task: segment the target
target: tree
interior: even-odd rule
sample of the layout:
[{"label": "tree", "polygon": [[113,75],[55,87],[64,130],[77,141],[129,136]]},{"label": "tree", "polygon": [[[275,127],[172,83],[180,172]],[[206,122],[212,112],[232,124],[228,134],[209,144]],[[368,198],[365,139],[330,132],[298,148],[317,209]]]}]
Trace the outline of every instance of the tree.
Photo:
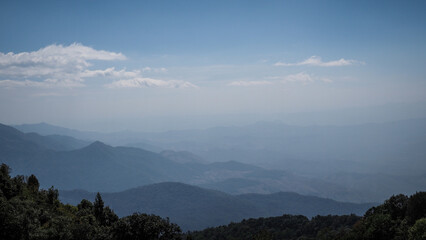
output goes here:
[{"label": "tree", "polygon": [[39,183],[38,179],[33,175],[29,176],[31,177],[28,177],[27,184],[29,189],[33,192],[37,192],[39,189],[40,184]]},{"label": "tree", "polygon": [[3,163],[0,168],[0,189],[2,193],[3,196],[7,199],[9,199],[13,197],[15,190],[14,192],[14,187],[12,183],[12,181],[9,174],[10,174],[10,170],[9,166]]},{"label": "tree", "polygon": [[119,218],[118,217],[113,211],[113,210],[109,208],[109,206],[108,206],[106,207],[105,207],[103,212],[104,216],[104,225],[108,226],[112,226],[115,222],[117,222]]},{"label": "tree", "polygon": [[93,210],[93,205],[91,201],[90,203],[90,201],[86,199],[82,199],[80,203],[80,204],[77,205],[78,210],[81,211],[86,210],[90,212]]},{"label": "tree", "polygon": [[94,215],[99,222],[103,225],[105,224],[104,213],[104,203],[101,196],[99,192],[98,192],[95,198],[95,201],[93,205],[94,207]]},{"label": "tree", "polygon": [[385,201],[383,205],[384,211],[383,213],[386,213],[391,215],[392,219],[398,219],[396,218],[402,219],[406,216],[405,215],[407,207],[408,198],[406,195],[400,194],[399,195],[395,195]]},{"label": "tree", "polygon": [[11,170],[9,166],[3,163],[2,163],[0,167],[0,176],[4,177],[8,176],[6,177],[10,177],[10,172]]},{"label": "tree", "polygon": [[407,219],[410,224],[414,224],[418,219],[426,217],[426,192],[418,192],[410,197],[408,201],[406,216],[407,214]]},{"label": "tree", "polygon": [[22,176],[10,177],[10,168],[2,163],[0,167],[0,239],[11,240],[35,239],[44,240],[60,239],[65,240],[117,240],[121,239],[172,240],[181,239],[181,229],[176,225],[170,223],[168,219],[163,219],[159,216],[142,214],[137,214],[120,219],[109,207],[105,207],[101,195],[97,193],[94,203],[84,199],[76,206],[62,204],[58,198],[58,191],[52,187],[47,190],[39,190],[39,182],[35,176],[26,177]]},{"label": "tree", "polygon": [[53,186],[49,188],[47,194],[48,199],[48,203],[50,203],[52,205],[57,205],[58,201],[59,193],[57,189],[56,188],[55,190]]},{"label": "tree", "polygon": [[422,218],[418,220],[417,220],[415,224],[409,229],[409,240],[426,240],[426,218]]},{"label": "tree", "polygon": [[118,239],[135,240],[141,239],[148,240],[181,240],[181,229],[176,224],[170,223],[168,219],[162,219],[160,216],[135,213],[134,214],[126,217],[122,218],[115,223],[112,230],[112,234],[114,239]]}]

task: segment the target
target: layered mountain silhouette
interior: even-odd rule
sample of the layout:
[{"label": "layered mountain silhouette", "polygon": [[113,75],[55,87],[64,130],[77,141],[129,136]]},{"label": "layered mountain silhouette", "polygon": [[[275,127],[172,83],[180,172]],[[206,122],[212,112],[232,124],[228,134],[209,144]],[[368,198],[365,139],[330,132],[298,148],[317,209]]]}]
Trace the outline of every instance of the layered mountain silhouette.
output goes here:
[{"label": "layered mountain silhouette", "polygon": [[[367,203],[363,204],[344,203],[322,198],[300,195],[295,193],[283,192],[272,194],[253,194],[231,195],[218,191],[205,189],[185,184],[172,182],[167,182],[144,186],[116,193],[101,193],[103,200],[120,216],[125,216],[137,211],[156,214],[165,217],[169,217],[171,221],[176,223],[185,230],[197,230],[210,227],[227,224],[249,218],[273,216],[279,216],[283,214],[300,214],[310,217],[318,215],[340,215],[353,213],[361,215],[374,204]],[[79,190],[72,191],[60,191],[60,199],[66,203],[77,204],[83,199],[94,200],[96,193]]]},{"label": "layered mountain silhouette", "polygon": [[85,147],[79,149],[67,151],[57,151],[44,147],[45,139],[51,138],[37,135],[37,142],[32,141],[28,134],[24,134],[10,127],[2,125],[0,129],[1,142],[0,149],[0,161],[6,163],[13,169],[15,174],[34,174],[38,176],[42,183],[49,185],[55,185],[56,188],[65,189],[70,189],[81,188],[92,191],[117,191],[150,183],[175,180],[176,181],[184,180],[188,176],[192,176],[193,174],[191,169],[165,158],[158,154],[140,149],[124,147],[112,147],[97,141]]},{"label": "layered mountain silhouette", "polygon": [[[81,139],[100,140],[112,146],[132,146],[145,148],[158,153],[162,152],[163,157],[188,165],[200,172],[188,183],[211,188],[234,194],[254,192],[259,193],[270,193],[280,191],[296,191],[300,193],[332,198],[343,201],[383,201],[391,195],[399,193],[412,194],[419,190],[426,190],[426,160],[426,119],[422,118],[379,123],[373,123],[344,126],[292,126],[277,122],[264,122],[238,127],[217,127],[200,130],[188,130],[151,133],[132,132],[128,131],[111,133],[83,132],[44,124],[15,126],[25,132],[33,131],[43,134],[64,134]],[[208,162],[241,162],[261,167],[264,170],[241,171],[215,170],[197,166],[196,159],[182,153],[191,153]],[[264,168],[277,170],[271,171]]]},{"label": "layered mountain silhouette", "polygon": [[[96,141],[90,144],[85,140],[79,140],[71,137],[56,135],[41,136],[35,133],[24,133],[5,125],[0,126],[0,161],[11,165],[14,174],[36,174],[42,181],[43,187],[54,186],[63,190],[81,189],[92,191],[114,192],[149,184],[169,181],[186,183],[233,194],[255,193],[296,192],[300,194],[322,197],[348,202],[378,202],[393,194],[414,192],[425,188],[426,175],[395,175],[376,173],[360,173],[348,163],[346,172],[338,171],[339,164],[334,165],[325,159],[323,163],[300,160],[296,161],[299,166],[303,166],[307,169],[316,169],[329,168],[330,173],[317,177],[306,173],[302,175],[294,173],[291,163],[286,170],[271,170],[234,160],[221,162],[208,163],[203,158],[188,151],[162,150],[157,153],[134,147],[115,147]],[[223,139],[224,146],[235,146],[235,151],[239,151],[239,140],[233,137],[225,138],[226,134],[233,136],[245,133],[247,137],[243,141],[252,146],[252,157],[264,151],[251,143],[258,134],[260,141],[273,141],[262,136],[267,133],[274,138],[279,136],[283,130],[278,127],[275,136],[270,125],[261,125],[255,130],[232,128],[220,128],[207,130],[213,131],[212,138]],[[421,127],[423,123],[421,120],[403,122],[412,124],[402,142],[407,141],[408,136],[413,137],[410,144],[406,145],[415,149],[406,156],[416,154],[419,159],[424,152],[416,150],[423,138],[422,132],[414,133],[412,127]],[[180,135],[183,141],[191,138],[184,136],[190,133],[194,139],[201,139],[193,145],[206,144],[207,136],[205,132],[196,130],[187,132],[171,132],[169,142],[176,141]],[[59,131],[76,134],[81,132],[52,126],[45,124],[35,126],[46,128],[48,133]],[[379,128],[378,132],[388,132],[389,126],[395,126],[393,132],[402,131],[405,125],[398,122]],[[290,135],[298,136],[301,130],[279,125]],[[259,156],[260,161],[268,161],[269,155]],[[312,131],[313,136],[327,131]],[[127,140],[136,138],[138,134],[129,135]],[[112,137],[121,135],[117,133],[112,135],[101,135]],[[33,125],[24,125],[29,130]],[[359,131],[364,127],[355,127]],[[353,134],[357,131],[347,130]],[[160,137],[164,133],[154,135]],[[123,134],[120,139],[126,139]],[[240,156],[239,160],[246,160]],[[89,135],[91,132],[82,132]],[[423,168],[419,163],[418,168]],[[311,148],[306,146],[307,151]]]},{"label": "layered mountain silhouette", "polygon": [[[333,195],[342,198],[349,198],[351,193],[346,189],[330,183],[318,180],[314,181],[308,178],[297,176],[284,171],[273,171],[235,161],[212,163],[208,164],[203,162],[200,158],[187,152],[164,151],[160,154],[136,148],[126,147],[113,147],[98,141],[79,149],[65,151],[48,148],[44,144],[52,136],[41,136],[33,133],[25,134],[11,127],[2,125],[0,129],[1,142],[0,149],[0,161],[10,165],[16,174],[22,174],[26,175],[35,174],[40,178],[45,187],[53,186],[63,190],[81,189],[92,191],[103,191],[110,192],[119,191],[148,184],[169,181],[181,182],[208,187],[216,189],[223,185],[225,189],[218,189],[235,194],[241,193],[258,192],[265,193],[283,191],[296,191],[303,194],[317,195],[329,197]],[[245,186],[229,185],[221,184],[234,179],[245,183]],[[34,137],[28,139],[28,135],[36,136],[37,141],[33,141]],[[58,145],[68,143],[69,141],[64,142],[56,141]]]}]

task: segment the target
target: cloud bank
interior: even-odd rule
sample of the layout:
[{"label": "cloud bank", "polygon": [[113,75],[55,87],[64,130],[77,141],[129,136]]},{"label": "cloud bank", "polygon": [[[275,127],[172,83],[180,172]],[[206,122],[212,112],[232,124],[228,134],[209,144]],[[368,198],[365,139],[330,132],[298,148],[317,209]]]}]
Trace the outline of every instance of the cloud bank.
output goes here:
[{"label": "cloud bank", "polygon": [[195,86],[187,82],[173,81],[169,81],[153,79],[141,81],[141,79],[150,79],[141,77],[143,72],[167,72],[166,68],[154,68],[146,67],[141,70],[128,71],[125,69],[118,70],[114,67],[103,69],[96,69],[94,65],[93,61],[110,61],[110,62],[127,60],[126,56],[121,53],[95,49],[78,43],[74,43],[68,46],[53,44],[33,52],[9,53],[0,53],[0,87],[7,87],[11,88],[18,87],[47,88],[72,88],[85,86],[84,82],[89,78],[106,78],[114,81],[107,86],[118,86],[139,87],[143,86],[148,87],[164,87],[177,86],[184,87]]},{"label": "cloud bank", "polygon": [[305,66],[303,65],[312,66],[327,67],[331,67],[346,66],[358,63],[363,63],[356,60],[347,60],[343,58],[334,61],[324,62],[322,61],[321,57],[315,56],[311,56],[311,57],[301,62],[294,63],[290,63],[278,62],[273,65],[276,66]]},{"label": "cloud bank", "polygon": [[245,86],[243,87],[252,86],[269,85],[273,83],[269,81],[235,81],[228,84],[230,86]]},{"label": "cloud bank", "polygon": [[284,77],[283,77],[281,82],[285,83],[292,82],[299,82],[304,84],[305,85],[312,83],[316,81],[321,81],[327,83],[331,83],[332,81],[331,79],[327,78],[314,76],[314,75],[303,72],[300,72],[300,73],[288,75]]},{"label": "cloud bank", "polygon": [[320,82],[329,83],[334,82],[330,79],[325,77],[319,77],[312,74],[307,73],[303,72],[299,72],[299,73],[282,76],[267,77],[271,80],[248,81],[237,81],[231,82],[226,85],[230,86],[247,87],[253,86],[257,86],[270,85],[281,83],[281,84],[290,83],[301,83],[304,85],[320,81]]},{"label": "cloud bank", "polygon": [[300,73],[294,74],[285,76],[282,81],[283,82],[300,82],[304,84],[311,83],[309,82],[314,82],[314,78],[309,74],[302,72]]},{"label": "cloud bank", "polygon": [[153,87],[174,88],[197,88],[197,86],[188,82],[176,80],[163,80],[148,78],[144,78],[141,77],[137,78],[123,80],[120,80],[104,85],[108,88],[136,88]]}]

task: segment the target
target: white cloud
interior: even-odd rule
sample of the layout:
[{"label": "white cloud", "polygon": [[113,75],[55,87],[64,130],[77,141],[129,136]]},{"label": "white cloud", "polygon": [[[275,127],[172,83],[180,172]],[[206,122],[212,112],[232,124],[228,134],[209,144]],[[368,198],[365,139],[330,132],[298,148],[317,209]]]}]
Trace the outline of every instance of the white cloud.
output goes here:
[{"label": "white cloud", "polygon": [[321,57],[315,56],[311,56],[311,57],[301,62],[295,63],[288,63],[278,62],[273,65],[276,66],[300,66],[305,65],[312,66],[329,67],[344,66],[351,65],[356,63],[360,63],[363,64],[363,62],[360,62],[356,60],[349,60],[342,58],[338,60],[333,61],[325,62],[322,61]]},{"label": "white cloud", "polygon": [[304,85],[318,81],[324,82],[325,83],[329,83],[334,82],[330,79],[325,77],[318,77],[312,74],[307,73],[303,72],[299,72],[301,73],[292,74],[282,77],[274,77],[271,79],[280,79],[282,83],[297,82],[301,83]]},{"label": "white cloud", "polygon": [[[53,44],[33,52],[10,53],[0,53],[0,76],[1,86],[16,87],[70,87],[83,86],[84,78],[91,74],[99,73],[100,70],[87,70],[92,65],[89,61],[96,60],[104,61],[123,60],[127,59],[122,53],[118,53],[101,50],[98,50],[76,43],[66,46]],[[112,69],[105,69],[106,73]],[[5,78],[9,80],[1,80]]]},{"label": "white cloud", "polygon": [[38,50],[37,51],[16,53],[10,52],[6,54],[4,53],[0,53],[0,74],[4,75],[21,76],[25,77],[42,76],[54,74],[60,72],[70,73],[82,71],[90,66],[90,60],[110,61],[115,60],[125,60],[126,58],[123,54],[101,50],[97,50],[80,44],[75,43],[68,46],[58,45],[54,44]]},{"label": "white cloud", "polygon": [[136,78],[120,80],[104,85],[108,88],[137,88],[152,87],[173,88],[198,88],[197,86],[189,82],[182,81],[176,80],[163,80],[148,78],[139,77],[137,78]]},{"label": "white cloud", "polygon": [[81,73],[81,77],[103,77],[122,78],[129,78],[136,77],[140,75],[141,71],[137,70],[131,71],[127,71],[123,69],[121,70],[117,70],[113,67],[102,70],[85,70],[85,71]]},{"label": "white cloud", "polygon": [[43,81],[37,81],[25,80],[21,81],[15,80],[0,80],[0,87],[8,88],[23,87],[27,87],[46,88],[56,88],[54,87],[69,88],[82,87],[85,85],[82,83],[77,81],[71,80],[64,80],[64,79],[59,81],[55,79],[47,79]]},{"label": "white cloud", "polygon": [[9,53],[0,53],[0,87],[12,88],[17,87],[50,88],[59,87],[64,88],[82,87],[87,78],[108,78],[116,81],[106,85],[113,87],[167,87],[171,88],[182,87],[194,87],[196,86],[188,82],[178,81],[169,81],[147,78],[142,77],[142,73],[149,72],[158,73],[167,72],[167,68],[154,68],[146,67],[141,70],[126,71],[126,69],[118,70],[114,67],[103,69],[96,69],[93,65],[93,61],[115,61],[126,60],[126,56],[121,53],[112,52],[103,50],[98,50],[76,43],[66,46],[53,44],[33,52]]},{"label": "white cloud", "polygon": [[312,82],[314,82],[314,78],[309,74],[302,72],[300,73],[294,74],[285,76],[282,81],[285,82],[300,82],[306,84]]},{"label": "white cloud", "polygon": [[318,79],[321,80],[323,82],[327,83],[331,83],[334,81],[328,78],[323,78],[325,77]]},{"label": "white cloud", "polygon": [[230,86],[245,86],[243,87],[249,86],[253,86],[268,85],[273,83],[269,81],[235,81],[228,84]]},{"label": "white cloud", "polygon": [[157,68],[145,67],[141,70],[144,72],[149,72],[160,73],[164,73],[168,71],[166,68],[162,67],[163,68]]},{"label": "white cloud", "polygon": [[239,86],[243,87],[256,86],[269,85],[273,84],[277,82],[286,83],[294,82],[295,83],[301,83],[305,85],[318,81],[324,82],[325,83],[329,83],[333,82],[331,79],[323,77],[318,77],[312,74],[307,73],[303,72],[299,72],[301,73],[292,74],[284,76],[278,76],[270,77],[266,78],[271,80],[270,81],[266,80],[258,81],[234,81],[226,85],[231,86]]}]

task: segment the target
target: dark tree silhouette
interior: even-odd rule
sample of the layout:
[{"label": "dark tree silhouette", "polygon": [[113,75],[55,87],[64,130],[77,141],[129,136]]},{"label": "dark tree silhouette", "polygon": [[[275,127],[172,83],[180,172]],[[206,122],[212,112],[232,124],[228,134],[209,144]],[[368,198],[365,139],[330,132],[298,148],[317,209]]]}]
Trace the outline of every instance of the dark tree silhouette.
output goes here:
[{"label": "dark tree silhouette", "polygon": [[30,175],[32,176],[28,177],[27,183],[30,190],[34,192],[38,191],[40,185],[38,180],[34,175]]}]

